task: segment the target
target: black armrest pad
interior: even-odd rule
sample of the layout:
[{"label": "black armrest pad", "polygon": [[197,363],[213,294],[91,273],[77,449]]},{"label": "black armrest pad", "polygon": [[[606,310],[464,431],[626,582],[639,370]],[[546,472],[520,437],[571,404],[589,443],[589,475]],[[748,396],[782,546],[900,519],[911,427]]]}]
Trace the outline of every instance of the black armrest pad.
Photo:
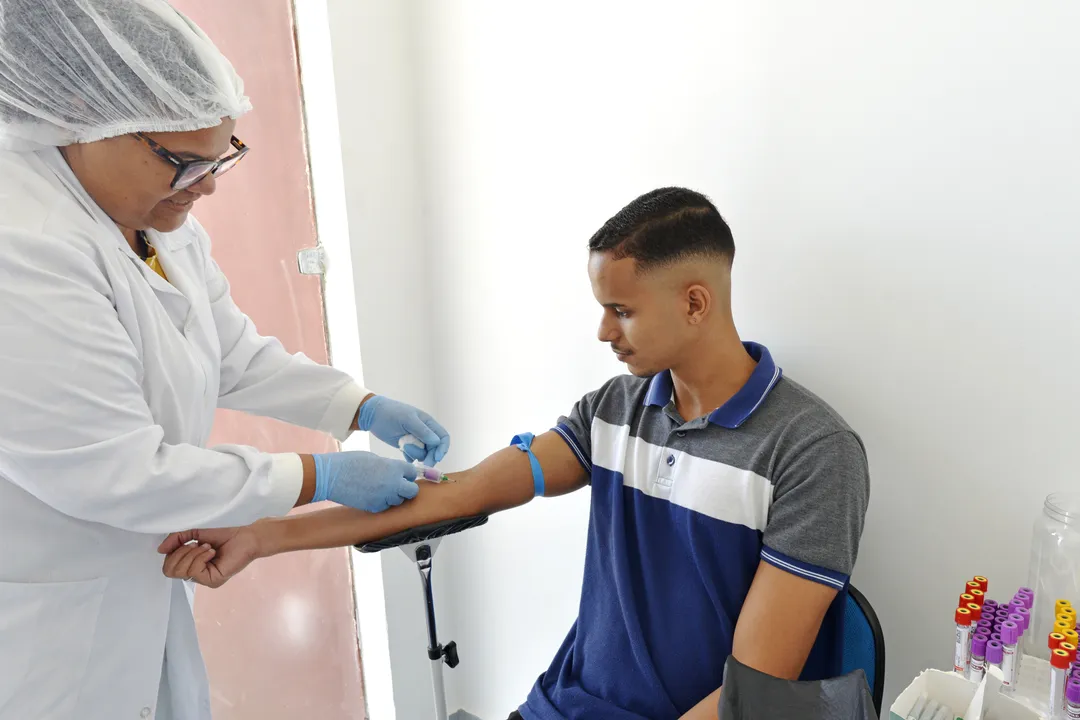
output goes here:
[{"label": "black armrest pad", "polygon": [[375,552],[400,546],[439,538],[483,525],[488,521],[488,515],[477,515],[468,517],[452,519],[408,529],[382,539],[356,545],[355,547],[362,552],[368,553]]}]

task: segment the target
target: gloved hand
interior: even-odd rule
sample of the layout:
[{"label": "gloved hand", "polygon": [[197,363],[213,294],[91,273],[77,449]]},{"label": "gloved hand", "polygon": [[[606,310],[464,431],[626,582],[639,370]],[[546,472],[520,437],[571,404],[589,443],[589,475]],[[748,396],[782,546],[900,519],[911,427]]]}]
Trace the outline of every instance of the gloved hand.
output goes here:
[{"label": "gloved hand", "polygon": [[417,468],[406,461],[383,458],[370,452],[338,452],[313,455],[316,471],[316,486],[312,503],[327,500],[346,506],[374,513],[381,512],[416,496],[419,490],[416,484]]},{"label": "gloved hand", "polygon": [[424,444],[423,448],[410,443],[402,448],[404,456],[411,461],[420,460],[426,465],[433,466],[444,458],[449,448],[450,437],[447,431],[428,414],[409,405],[381,396],[373,396],[360,407],[358,419],[359,430],[369,431],[383,442],[393,447],[398,447],[399,440],[409,434]]}]

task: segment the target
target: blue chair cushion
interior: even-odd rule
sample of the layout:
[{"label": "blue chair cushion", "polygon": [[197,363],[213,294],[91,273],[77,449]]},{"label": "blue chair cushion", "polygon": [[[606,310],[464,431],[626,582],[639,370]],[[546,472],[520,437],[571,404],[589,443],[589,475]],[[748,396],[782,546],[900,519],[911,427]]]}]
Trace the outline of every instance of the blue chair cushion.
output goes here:
[{"label": "blue chair cushion", "polygon": [[846,674],[860,668],[864,670],[868,684],[872,689],[875,685],[876,650],[874,634],[870,623],[853,597],[848,593],[845,606],[842,663],[842,673]]}]

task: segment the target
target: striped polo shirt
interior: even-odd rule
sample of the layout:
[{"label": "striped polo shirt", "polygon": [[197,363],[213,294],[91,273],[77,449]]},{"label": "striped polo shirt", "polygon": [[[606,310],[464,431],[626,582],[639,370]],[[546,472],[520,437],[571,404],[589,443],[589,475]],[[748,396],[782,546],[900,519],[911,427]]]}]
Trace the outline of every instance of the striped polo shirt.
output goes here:
[{"label": "striped polo shirt", "polygon": [[592,720],[663,720],[680,716],[721,685],[740,611],[760,561],[840,591],[826,617],[802,678],[821,679],[839,674],[844,595],[856,556],[869,494],[868,466],[861,441],[836,412],[804,388],[784,377],[765,346],[745,342],[745,349],[758,364],[745,385],[726,404],[704,417],[685,421],[676,410],[671,375],[665,372],[648,379],[620,375],[580,400],[555,428],[590,474],[593,492],[579,615],[548,670],[541,675],[520,711],[525,720],[581,718]]}]

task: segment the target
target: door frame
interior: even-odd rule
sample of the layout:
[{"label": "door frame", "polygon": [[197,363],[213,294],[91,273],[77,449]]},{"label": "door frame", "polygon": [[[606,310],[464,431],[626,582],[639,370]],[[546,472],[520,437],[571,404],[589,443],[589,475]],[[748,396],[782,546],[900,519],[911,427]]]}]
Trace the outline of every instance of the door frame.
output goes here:
[{"label": "door frame", "polygon": [[[305,139],[307,143],[317,239],[325,254],[327,271],[323,278],[323,297],[330,364],[348,373],[363,385],[359,334],[336,91],[327,0],[294,0],[293,7],[304,114]],[[368,720],[396,720],[381,554],[364,555],[354,550],[350,553],[361,664]],[[356,433],[341,446],[346,450],[369,450],[369,442],[366,433]]]}]

